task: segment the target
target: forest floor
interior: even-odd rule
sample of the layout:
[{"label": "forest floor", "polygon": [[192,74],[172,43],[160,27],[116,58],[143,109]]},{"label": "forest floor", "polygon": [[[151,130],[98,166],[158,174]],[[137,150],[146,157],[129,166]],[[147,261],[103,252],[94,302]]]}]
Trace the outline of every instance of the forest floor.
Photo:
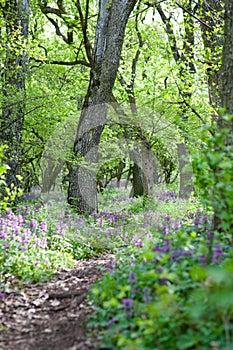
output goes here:
[{"label": "forest floor", "polygon": [[88,350],[98,350],[97,339],[88,337],[88,330],[85,326],[88,314],[92,312],[91,306],[87,302],[85,298],[92,284],[101,277],[112,257],[109,255],[101,255],[103,256],[78,261],[75,267],[71,269],[62,270],[55,274],[51,280],[42,284],[24,284],[21,288],[13,286],[7,295],[0,304],[0,350]]}]

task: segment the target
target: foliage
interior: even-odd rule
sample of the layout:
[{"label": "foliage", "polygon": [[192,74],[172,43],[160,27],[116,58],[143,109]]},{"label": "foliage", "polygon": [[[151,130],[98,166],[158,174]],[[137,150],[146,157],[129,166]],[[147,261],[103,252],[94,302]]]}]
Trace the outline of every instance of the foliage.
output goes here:
[{"label": "foliage", "polygon": [[[16,276],[19,281],[32,280],[40,282],[50,276],[56,269],[74,264],[74,259],[82,259],[110,251],[118,254],[101,282],[95,285],[90,296],[95,312],[92,323],[100,331],[103,346],[113,349],[216,349],[230,349],[232,345],[232,286],[233,256],[232,250],[233,174],[233,160],[232,137],[228,129],[215,127],[212,120],[216,115],[215,107],[219,105],[219,68],[222,52],[222,1],[214,2],[211,9],[207,1],[191,2],[168,0],[157,4],[139,3],[128,22],[114,94],[116,101],[125,113],[122,119],[118,116],[105,127],[100,144],[101,156],[97,165],[100,183],[104,176],[106,188],[99,196],[99,213],[91,216],[77,216],[66,206],[65,201],[53,193],[36,201],[23,202],[16,208],[9,209],[9,205],[20,193],[17,187],[6,188],[4,179],[7,169],[3,156],[5,147],[0,145],[0,258],[1,288],[6,288],[9,276]],[[51,162],[55,167],[62,160],[60,173],[67,173],[78,117],[88,85],[91,62],[90,55],[97,15],[97,3],[68,0],[53,2],[31,2],[30,31],[26,42],[14,40],[20,35],[12,26],[10,42],[5,29],[1,30],[1,70],[6,73],[7,46],[17,57],[28,51],[27,73],[25,77],[25,94],[14,94],[10,100],[2,89],[0,97],[3,106],[10,108],[15,105],[23,105],[22,166],[22,183],[25,191],[31,191],[35,185],[39,187],[51,172]],[[128,198],[127,189],[122,187],[116,190],[111,179],[116,177],[116,168],[122,160],[130,167],[129,152],[133,145],[125,136],[126,129],[133,130],[132,140],[140,144],[141,138],[145,137],[162,170],[172,183],[177,166],[176,142],[184,141],[192,152],[196,183],[195,193],[202,198],[202,206],[197,198],[179,200],[176,191],[177,181],[172,188],[156,188],[154,198],[150,200]],[[7,7],[1,5],[0,10],[0,21],[3,29],[7,27],[3,14]],[[232,124],[232,116],[221,116],[227,126]],[[11,65],[13,76],[18,74]],[[3,73],[0,83],[4,88]],[[164,13],[168,18],[158,17]],[[138,111],[132,114],[132,107]],[[64,131],[69,123],[68,132]]]},{"label": "foliage", "polygon": [[[227,140],[230,136],[231,131],[225,128],[220,130],[215,129],[215,134],[206,144],[204,152],[200,154],[196,157],[194,162],[196,175],[197,187],[199,189],[203,202],[207,208],[213,208],[216,212],[217,216],[220,221],[219,230],[230,234],[232,233],[232,225],[233,199],[233,148],[232,144],[226,144],[225,140]],[[226,120],[232,120],[231,116],[225,116]]]},{"label": "foliage", "polygon": [[[7,148],[7,146],[5,145],[0,145],[0,214],[2,210],[6,210],[10,202],[11,205],[17,197],[21,196],[22,193],[21,190],[12,184],[12,185],[9,189],[5,181],[5,175],[8,169],[8,167],[4,162],[4,152]],[[18,179],[20,180],[21,178],[18,174]]]},{"label": "foliage", "polygon": [[71,210],[66,206],[64,197],[58,194],[53,196],[38,196],[38,194],[24,194],[21,198],[21,202],[14,210],[8,209],[2,212],[0,218],[0,222],[1,226],[0,235],[1,284],[5,283],[10,275],[16,276],[21,280],[28,280],[40,282],[52,275],[56,269],[67,266],[72,266],[75,260],[82,259],[100,254],[106,251],[113,250],[118,246],[124,246],[133,238],[121,228],[130,221],[131,214],[125,211],[101,212],[97,217],[93,216],[84,218],[73,214]]},{"label": "foliage", "polygon": [[41,281],[49,276],[57,268],[65,266],[71,266],[73,263],[72,256],[67,248],[66,243],[63,239],[62,235],[55,235],[55,233],[45,220],[43,220],[43,215],[40,215],[40,206],[26,206],[17,209],[15,214],[10,208],[6,213],[2,213],[0,218],[1,224],[0,249],[1,265],[1,283],[5,282],[8,275],[13,275],[23,280]]},{"label": "foliage", "polygon": [[210,266],[206,265],[210,238],[211,216],[207,216],[200,207],[200,203],[194,199],[186,200],[179,200],[174,188],[166,189],[156,189],[156,200],[150,202],[146,208],[142,204],[142,199],[128,199],[123,187],[117,190],[113,188],[108,189],[100,195],[109,211],[103,210],[97,215],[82,217],[75,215],[65,206],[64,198],[57,195],[51,196],[24,196],[24,200],[15,212],[9,210],[1,215],[1,276],[2,290],[7,292],[9,275],[16,275],[22,282],[26,279],[40,282],[50,276],[56,269],[74,264],[73,258],[78,259],[98,255],[106,251],[113,251],[117,255],[108,266],[110,272],[103,276],[102,280],[93,286],[89,299],[94,310],[90,326],[100,335],[101,348],[122,349],[191,349],[209,349],[215,343],[217,348],[230,347],[233,304],[231,297],[232,293],[233,253],[227,238],[214,241],[212,261]]},{"label": "foliage", "polygon": [[178,229],[175,222],[169,216],[164,217],[162,226],[156,228],[151,221],[148,235],[141,240],[135,241],[133,245],[119,251],[116,261],[109,265],[109,272],[93,287],[89,297],[93,306],[94,311],[89,326],[97,330],[101,344],[99,348],[124,349],[208,349],[216,343],[216,348],[230,346],[233,305],[231,296],[233,291],[232,279],[233,265],[233,253],[226,241],[215,242],[214,251],[211,267],[206,267],[206,261],[208,249],[210,221],[201,211],[193,212],[188,213],[187,219],[182,226]]}]

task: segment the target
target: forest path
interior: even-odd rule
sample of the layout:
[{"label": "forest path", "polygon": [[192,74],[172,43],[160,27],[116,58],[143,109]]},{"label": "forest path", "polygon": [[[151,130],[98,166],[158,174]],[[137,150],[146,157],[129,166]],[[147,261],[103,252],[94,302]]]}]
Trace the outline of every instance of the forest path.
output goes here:
[{"label": "forest path", "polygon": [[107,269],[107,264],[112,260],[113,256],[108,254],[95,258],[91,258],[78,261],[74,268],[63,270],[55,274],[51,280],[42,284],[30,284],[24,285],[21,289],[14,287],[0,303],[0,350],[94,350],[98,349],[95,338],[88,338],[87,331],[84,326],[88,314],[92,312],[92,308],[86,304],[85,297],[92,284],[103,275],[103,270]]}]

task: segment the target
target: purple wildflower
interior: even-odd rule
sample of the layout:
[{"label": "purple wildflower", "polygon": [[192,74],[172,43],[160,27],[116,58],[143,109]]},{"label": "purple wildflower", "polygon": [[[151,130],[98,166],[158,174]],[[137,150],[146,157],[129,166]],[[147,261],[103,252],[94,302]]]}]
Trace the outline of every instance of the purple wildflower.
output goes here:
[{"label": "purple wildflower", "polygon": [[130,282],[134,284],[135,283],[137,283],[137,279],[135,273],[129,273],[129,276]]},{"label": "purple wildflower", "polygon": [[163,248],[158,246],[155,246],[153,249],[154,252],[163,252]]},{"label": "purple wildflower", "polygon": [[199,261],[204,264],[208,263],[207,262],[207,256],[206,255],[202,255],[199,257]]},{"label": "purple wildflower", "polygon": [[14,231],[15,236],[16,235],[19,235],[20,233],[20,227],[16,227]]},{"label": "purple wildflower", "polygon": [[23,252],[27,251],[29,249],[25,246],[22,246],[21,249]]},{"label": "purple wildflower", "polygon": [[41,247],[44,248],[46,247],[47,243],[47,238],[43,238],[41,241]]},{"label": "purple wildflower", "polygon": [[158,267],[157,270],[158,273],[162,273],[164,270],[164,268],[162,267]]},{"label": "purple wildflower", "polygon": [[0,232],[0,239],[7,240],[8,236],[6,231],[2,230]]},{"label": "purple wildflower", "polygon": [[216,245],[214,249],[212,260],[213,263],[216,263],[220,261],[223,256],[222,247],[218,245]]},{"label": "purple wildflower", "polygon": [[108,327],[110,328],[115,322],[115,318],[111,318],[108,322]]},{"label": "purple wildflower", "polygon": [[197,226],[200,224],[200,220],[197,216],[194,220],[194,225]]},{"label": "purple wildflower", "polygon": [[168,278],[167,277],[163,277],[159,279],[161,285],[167,285],[168,283]]},{"label": "purple wildflower", "polygon": [[131,292],[134,296],[136,293],[140,293],[141,289],[139,288],[135,289],[137,288],[132,288]]},{"label": "purple wildflower", "polygon": [[122,301],[122,303],[125,309],[132,309],[133,304],[133,300],[130,298],[123,298]]},{"label": "purple wildflower", "polygon": [[0,292],[0,301],[1,301],[6,297],[6,293],[2,292]]},{"label": "purple wildflower", "polygon": [[31,229],[39,227],[38,226],[37,220],[33,219],[32,218],[29,224],[29,226]]},{"label": "purple wildflower", "polygon": [[23,245],[28,243],[28,240],[25,234],[23,234],[22,237],[21,244]]},{"label": "purple wildflower", "polygon": [[58,224],[56,227],[56,229],[57,233],[63,236],[65,235],[65,231],[61,224]]},{"label": "purple wildflower", "polygon": [[145,303],[149,303],[151,301],[150,294],[150,288],[145,287],[143,291],[144,295],[144,298],[143,299]]},{"label": "purple wildflower", "polygon": [[139,247],[143,247],[144,246],[142,242],[139,240],[134,242],[134,246]]},{"label": "purple wildflower", "polygon": [[10,243],[9,242],[5,242],[4,249],[7,250],[10,248]]},{"label": "purple wildflower", "polygon": [[115,266],[113,262],[109,262],[106,266],[108,266],[106,267],[112,269],[115,268]]},{"label": "purple wildflower", "polygon": [[46,232],[47,230],[47,225],[46,221],[42,221],[40,227],[41,230]]}]

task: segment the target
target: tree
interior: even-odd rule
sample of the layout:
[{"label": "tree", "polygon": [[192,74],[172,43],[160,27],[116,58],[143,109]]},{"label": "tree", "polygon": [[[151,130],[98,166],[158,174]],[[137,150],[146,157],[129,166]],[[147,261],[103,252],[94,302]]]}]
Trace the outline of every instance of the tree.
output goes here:
[{"label": "tree", "polygon": [[[136,146],[130,152],[130,158],[133,163],[132,170],[132,186],[131,196],[135,197],[144,196],[152,196],[152,191],[154,179],[153,174],[153,158],[151,150],[151,146],[141,129],[137,136],[138,141]],[[120,83],[124,88],[128,98],[128,101],[133,118],[139,119],[138,112],[138,108],[135,93],[135,82],[137,70],[137,67],[141,52],[144,42],[138,26],[139,20],[140,9],[138,5],[138,11],[135,17],[135,29],[138,41],[138,47],[132,60],[130,78],[128,83],[121,73],[118,71],[118,76]],[[132,125],[132,129],[125,133],[126,138],[132,138],[132,135],[135,134],[134,129],[134,125]],[[135,127],[139,130],[141,128]]]},{"label": "tree", "polygon": [[232,216],[233,208],[233,204],[232,200],[233,196],[233,116],[233,2],[230,0],[225,0],[224,25],[224,42],[222,58],[222,64],[220,72],[220,91],[221,107],[217,121],[217,133],[216,133],[214,154],[216,158],[213,164],[212,170],[215,174],[215,183],[213,189],[212,188],[213,194],[212,200],[214,211],[214,216],[213,229],[230,233],[233,234],[233,220]]},{"label": "tree", "polygon": [[78,126],[76,138],[74,145],[74,154],[75,158],[85,158],[85,161],[89,163],[89,167],[80,166],[79,164],[74,165],[71,170],[68,191],[68,203],[79,213],[91,213],[97,211],[97,195],[96,172],[90,169],[90,164],[97,162],[97,153],[98,147],[104,126],[106,122],[107,106],[111,99],[112,90],[114,85],[119,64],[126,26],[129,16],[135,5],[136,0],[114,0],[111,2],[107,0],[100,0],[99,5],[99,12],[96,27],[94,47],[92,55],[89,58],[92,66],[91,69],[89,85]]},{"label": "tree", "polygon": [[[194,35],[194,20],[191,13],[196,11],[192,7],[192,1],[188,1],[185,7],[181,6],[183,14],[184,26],[184,32],[182,36],[182,50],[179,49],[179,38],[176,38],[175,31],[173,27],[172,18],[171,14],[167,15],[160,4],[156,4],[156,8],[165,26],[165,30],[167,34],[172,54],[174,59],[178,66],[179,75],[180,81],[177,85],[181,100],[178,125],[179,130],[184,142],[179,142],[177,146],[180,175],[180,179],[179,196],[182,198],[189,197],[193,189],[193,175],[191,169],[191,163],[189,153],[187,146],[189,137],[187,133],[185,124],[189,123],[188,111],[190,107],[190,103],[192,96],[192,90],[193,78],[196,72],[196,68],[194,62],[194,46],[195,42]],[[186,170],[188,166],[191,170]]]},{"label": "tree", "polygon": [[19,186],[19,176],[21,172],[22,152],[21,142],[22,138],[22,131],[24,122],[25,100],[26,92],[25,83],[27,68],[27,63],[28,59],[26,49],[26,43],[28,35],[29,13],[29,4],[28,0],[15,1],[5,1],[4,5],[1,4],[0,8],[4,21],[4,28],[1,29],[1,41],[5,50],[4,55],[2,78],[2,110],[0,131],[2,142],[8,145],[6,152],[6,163],[8,167],[6,175],[6,182],[9,187],[15,186]]},{"label": "tree", "polygon": [[201,0],[197,5],[197,13],[200,17],[200,25],[201,31],[204,47],[203,54],[204,58],[203,62],[206,68],[206,73],[208,80],[209,99],[211,105],[214,109],[214,116],[213,120],[215,120],[217,115],[217,111],[220,105],[219,88],[219,83],[220,79],[219,74],[219,69],[221,64],[221,60],[223,40],[222,29],[223,31],[223,4],[221,0],[211,0],[205,1]]}]

